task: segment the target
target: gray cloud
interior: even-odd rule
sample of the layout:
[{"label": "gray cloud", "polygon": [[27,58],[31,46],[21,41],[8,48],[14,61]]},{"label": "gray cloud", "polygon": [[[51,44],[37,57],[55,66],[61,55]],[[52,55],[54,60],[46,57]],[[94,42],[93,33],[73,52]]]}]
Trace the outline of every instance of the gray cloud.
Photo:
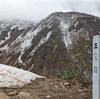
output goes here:
[{"label": "gray cloud", "polygon": [[87,13],[98,16],[100,16],[100,0],[0,0],[0,19],[22,19],[26,20],[39,21],[43,18],[50,14],[50,13],[58,11],[66,12],[71,11],[75,11]]},{"label": "gray cloud", "polygon": [[[65,9],[70,9],[71,11],[76,10],[74,11],[82,12],[94,15],[99,16],[100,16],[100,10],[99,12],[100,4],[100,0],[66,0],[68,1],[64,0],[63,1],[62,5],[63,5]],[[66,3],[65,4],[65,2],[66,2]]]}]

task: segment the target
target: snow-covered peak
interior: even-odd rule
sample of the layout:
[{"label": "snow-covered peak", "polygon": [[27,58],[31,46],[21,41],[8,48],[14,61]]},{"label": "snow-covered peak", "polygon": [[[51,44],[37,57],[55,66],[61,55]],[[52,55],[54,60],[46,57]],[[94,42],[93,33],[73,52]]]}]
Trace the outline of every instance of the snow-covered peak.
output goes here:
[{"label": "snow-covered peak", "polygon": [[35,26],[35,23],[31,22],[23,21],[17,20],[13,20],[11,21],[0,21],[0,28],[1,32],[3,29],[4,31],[10,28],[10,30],[15,29],[13,28],[18,28],[18,30],[27,29],[29,27]]},{"label": "snow-covered peak", "polygon": [[43,78],[43,77],[30,72],[20,69],[6,65],[2,64],[0,64],[0,87],[21,87],[32,82],[34,80],[36,79],[34,78]]}]

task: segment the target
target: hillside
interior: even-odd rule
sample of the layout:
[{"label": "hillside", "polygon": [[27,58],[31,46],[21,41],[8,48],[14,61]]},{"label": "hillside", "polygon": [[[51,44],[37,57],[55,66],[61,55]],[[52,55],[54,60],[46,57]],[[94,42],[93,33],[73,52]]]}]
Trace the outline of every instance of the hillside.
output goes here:
[{"label": "hillside", "polygon": [[58,72],[66,71],[67,73],[71,73],[71,76],[80,80],[80,78],[84,79],[84,76],[87,80],[91,81],[92,58],[92,37],[95,35],[99,35],[100,33],[100,18],[93,16],[81,13],[69,12],[70,13],[55,12],[50,15],[37,24],[24,22],[23,24],[16,22],[11,23],[7,22],[0,22],[0,63],[11,65],[20,68],[31,71],[36,73],[50,78],[51,77],[57,76]]}]

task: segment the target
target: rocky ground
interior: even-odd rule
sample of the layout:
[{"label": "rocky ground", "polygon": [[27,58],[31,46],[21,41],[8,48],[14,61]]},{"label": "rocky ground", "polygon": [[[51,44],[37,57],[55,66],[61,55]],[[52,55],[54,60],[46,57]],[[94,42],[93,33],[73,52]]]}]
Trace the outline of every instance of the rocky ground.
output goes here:
[{"label": "rocky ground", "polygon": [[35,79],[37,80],[32,82],[32,83],[21,88],[1,88],[0,95],[0,99],[92,99],[92,87],[91,85],[85,86],[85,87],[81,85],[82,84],[75,82],[77,83],[71,83],[65,80],[55,79]]}]

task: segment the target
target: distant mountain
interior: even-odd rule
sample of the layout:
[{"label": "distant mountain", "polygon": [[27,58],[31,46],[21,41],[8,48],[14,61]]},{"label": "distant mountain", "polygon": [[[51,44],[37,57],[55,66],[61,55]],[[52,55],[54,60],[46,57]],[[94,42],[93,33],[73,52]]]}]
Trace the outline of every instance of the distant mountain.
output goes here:
[{"label": "distant mountain", "polygon": [[50,15],[37,24],[26,22],[17,21],[10,23],[12,22],[0,22],[0,63],[6,64],[14,66],[40,74],[47,77],[52,77],[56,75],[60,72],[65,70],[69,70],[77,72],[76,73],[76,75],[84,75],[89,79],[91,78],[92,60],[92,37],[95,35],[99,35],[100,33],[100,18],[93,16],[81,13],[72,12],[66,13],[59,12],[55,12]]}]

